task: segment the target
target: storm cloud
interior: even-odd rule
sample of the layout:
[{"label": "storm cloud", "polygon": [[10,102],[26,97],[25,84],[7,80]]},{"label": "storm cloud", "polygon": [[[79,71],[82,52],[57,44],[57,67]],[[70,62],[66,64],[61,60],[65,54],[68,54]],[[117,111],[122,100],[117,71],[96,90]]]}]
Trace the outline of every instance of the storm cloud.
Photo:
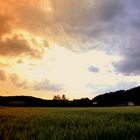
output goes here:
[{"label": "storm cloud", "polygon": [[123,17],[127,7],[127,3],[120,0],[116,1],[117,0],[108,0],[104,1],[100,0],[96,1],[90,0],[66,0],[68,1],[63,0],[59,1],[51,0],[41,1],[43,0],[31,0],[27,5],[27,1],[20,1],[16,2],[16,0],[13,1],[9,0],[7,2],[3,2],[2,10],[9,9],[5,12],[7,16],[12,17],[11,22],[12,27],[16,28],[20,28],[29,32],[31,32],[37,35],[45,35],[48,39],[60,44],[66,46],[70,49],[75,49],[76,44],[78,43],[79,48],[87,47],[89,48],[94,47],[97,42],[111,42],[106,35],[110,36],[115,29],[120,27],[121,22],[122,18],[124,20],[126,19]]},{"label": "storm cloud", "polygon": [[[115,65],[116,71],[129,75],[129,74],[140,74],[139,69],[140,63],[138,58],[140,41],[137,39],[139,35],[140,26],[140,22],[139,18],[140,14],[139,6],[140,4],[139,0],[131,1],[133,0],[128,0],[124,1],[120,0],[108,0],[104,1],[100,0],[96,1],[90,0],[66,0],[68,1],[63,0],[59,1],[53,0],[48,0],[44,1],[40,0],[32,0],[27,4],[26,0],[24,1],[9,0],[1,2],[0,18],[1,22],[0,35],[8,34],[16,28],[24,30],[35,35],[41,36],[45,36],[48,40],[64,46],[76,52],[80,51],[85,52],[94,49],[98,49],[104,51],[109,54],[111,53],[112,55],[117,54],[123,57],[122,61]],[[0,55],[9,55],[11,56],[25,54],[25,53],[32,56],[36,56],[40,54],[35,50],[31,49],[27,41],[13,37],[12,39],[8,39],[4,42],[0,39]],[[136,51],[138,53],[135,55]],[[131,65],[131,67],[128,66]]]},{"label": "storm cloud", "polygon": [[126,75],[139,75],[140,73],[140,43],[137,43],[140,41],[137,41],[135,45],[135,42],[130,48],[126,48],[126,49],[123,53],[123,59],[119,62],[113,65],[116,67],[116,72],[125,74]]}]

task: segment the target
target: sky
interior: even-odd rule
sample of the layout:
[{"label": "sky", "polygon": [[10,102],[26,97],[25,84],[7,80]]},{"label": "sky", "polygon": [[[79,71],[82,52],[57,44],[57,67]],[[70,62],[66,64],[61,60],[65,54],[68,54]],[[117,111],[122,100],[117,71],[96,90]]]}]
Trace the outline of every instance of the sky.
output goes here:
[{"label": "sky", "polygon": [[86,97],[92,98],[100,94],[101,94],[122,89],[128,89],[140,85],[140,7],[140,0],[59,0],[0,0],[0,96],[11,96],[18,95],[33,96],[46,99],[52,99],[54,95],[60,95],[65,94],[67,98],[72,99]]}]

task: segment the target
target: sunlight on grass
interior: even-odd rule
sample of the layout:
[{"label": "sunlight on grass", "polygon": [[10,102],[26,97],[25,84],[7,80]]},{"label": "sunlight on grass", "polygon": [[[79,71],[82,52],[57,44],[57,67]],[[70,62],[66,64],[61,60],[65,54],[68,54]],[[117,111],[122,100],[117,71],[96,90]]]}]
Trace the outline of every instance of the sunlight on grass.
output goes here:
[{"label": "sunlight on grass", "polygon": [[76,139],[83,140],[92,140],[90,139],[96,140],[100,139],[105,140],[111,140],[109,139],[118,140],[123,139],[127,140],[132,139],[140,139],[139,132],[140,134],[140,107],[122,107],[100,108],[4,108],[0,107],[0,140],[44,140],[78,140]]}]

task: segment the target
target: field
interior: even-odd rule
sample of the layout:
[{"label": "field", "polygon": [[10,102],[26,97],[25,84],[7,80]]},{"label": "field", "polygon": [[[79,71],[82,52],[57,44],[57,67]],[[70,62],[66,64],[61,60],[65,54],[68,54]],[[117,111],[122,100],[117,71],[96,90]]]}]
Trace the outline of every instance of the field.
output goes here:
[{"label": "field", "polygon": [[122,107],[100,108],[10,108],[0,107],[0,140],[122,140],[120,139],[129,140],[136,140],[140,139],[140,107]]}]

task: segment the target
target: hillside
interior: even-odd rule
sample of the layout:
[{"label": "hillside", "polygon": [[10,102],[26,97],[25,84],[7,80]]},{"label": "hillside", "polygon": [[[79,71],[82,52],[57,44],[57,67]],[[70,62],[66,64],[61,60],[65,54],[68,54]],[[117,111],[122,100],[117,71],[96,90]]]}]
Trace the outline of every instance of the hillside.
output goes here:
[{"label": "hillside", "polygon": [[114,92],[106,93],[102,95],[96,96],[92,101],[98,105],[99,106],[116,106],[121,105],[119,106],[124,105],[140,105],[140,86],[129,90],[122,90]]},{"label": "hillside", "polygon": [[29,96],[0,96],[0,106],[10,106],[8,107],[12,106],[23,107],[21,106],[26,107],[88,107],[92,106],[92,100],[90,100],[87,98],[78,99],[70,101],[68,100],[61,100],[63,99],[57,100],[44,100],[42,99]]},{"label": "hillside", "polygon": [[0,106],[15,106],[32,107],[84,107],[101,106],[117,106],[134,105],[140,105],[140,86],[129,90],[122,90],[114,92],[107,93],[100,95],[96,96],[95,98],[91,100],[87,98],[75,99],[70,101],[68,100],[46,100],[29,96],[0,96]]},{"label": "hillside", "polygon": [[49,101],[45,100],[42,99],[29,96],[0,96],[0,106],[42,106],[46,104],[46,102],[47,102]]}]

